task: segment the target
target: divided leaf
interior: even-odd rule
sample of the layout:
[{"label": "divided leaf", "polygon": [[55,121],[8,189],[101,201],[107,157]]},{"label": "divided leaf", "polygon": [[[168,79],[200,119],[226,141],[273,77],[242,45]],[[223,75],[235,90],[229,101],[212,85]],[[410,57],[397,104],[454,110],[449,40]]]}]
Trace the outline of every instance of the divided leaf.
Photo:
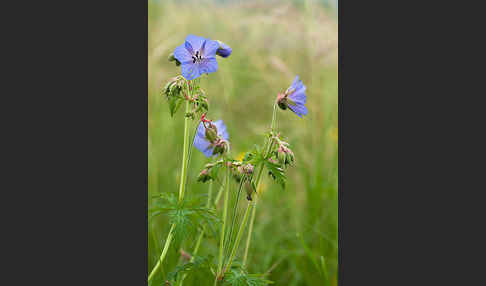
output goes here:
[{"label": "divided leaf", "polygon": [[285,188],[286,178],[284,171],[279,164],[274,163],[267,160],[265,160],[264,163],[267,168],[268,171],[270,176],[278,183],[280,184],[282,188]]},{"label": "divided leaf", "polygon": [[269,284],[273,284],[273,281],[265,279],[263,274],[249,274],[242,268],[238,265],[233,266],[229,272],[224,276],[224,284],[222,285],[229,286],[264,286]]},{"label": "divided leaf", "polygon": [[194,262],[188,262],[182,265],[177,266],[174,270],[167,275],[167,280],[172,281],[178,281],[184,274],[188,274],[195,275],[199,273],[203,274],[209,277],[211,274],[210,270],[211,268],[211,262],[214,256],[210,255],[206,257],[198,256],[194,256]]}]

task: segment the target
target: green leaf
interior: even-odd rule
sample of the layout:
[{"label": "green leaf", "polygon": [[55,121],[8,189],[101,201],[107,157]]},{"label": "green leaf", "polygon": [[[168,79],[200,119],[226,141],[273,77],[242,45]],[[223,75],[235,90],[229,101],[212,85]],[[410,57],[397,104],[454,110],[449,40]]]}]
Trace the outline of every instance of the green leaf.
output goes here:
[{"label": "green leaf", "polygon": [[285,188],[286,181],[286,177],[283,169],[280,165],[273,163],[267,160],[265,160],[264,163],[268,170],[272,178],[280,184],[282,188]]},{"label": "green leaf", "polygon": [[194,256],[194,262],[188,262],[182,265],[177,266],[174,270],[167,275],[167,280],[172,281],[177,281],[185,274],[190,275],[188,274],[194,275],[200,272],[207,274],[206,276],[210,276],[210,266],[211,268],[210,262],[214,256],[210,255],[206,257],[198,256]]},{"label": "green leaf", "polygon": [[231,268],[231,269],[224,277],[223,285],[234,286],[264,286],[269,284],[273,284],[273,281],[265,279],[263,274],[249,274],[238,264],[237,264]]},{"label": "green leaf", "polygon": [[169,219],[169,223],[175,225],[173,232],[174,238],[174,249],[178,249],[183,240],[194,235],[198,229],[201,229],[204,225],[214,233],[215,232],[216,224],[220,222],[215,213],[214,209],[205,207],[205,196],[196,196],[191,199],[187,199],[180,203],[179,204],[178,199],[174,193],[162,193],[149,210],[149,217],[150,219],[161,214],[166,214]]},{"label": "green leaf", "polygon": [[171,113],[171,117],[175,116],[174,115],[178,110],[182,104],[182,103],[184,100],[178,97],[174,97],[172,96],[168,98],[170,113]]}]

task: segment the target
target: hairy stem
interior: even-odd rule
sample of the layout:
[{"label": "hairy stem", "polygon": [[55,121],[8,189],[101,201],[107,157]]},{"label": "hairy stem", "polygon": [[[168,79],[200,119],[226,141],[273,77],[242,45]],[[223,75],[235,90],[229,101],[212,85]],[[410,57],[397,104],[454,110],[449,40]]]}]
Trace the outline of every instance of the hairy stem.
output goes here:
[{"label": "hairy stem", "polygon": [[246,210],[237,235],[236,239],[226,267],[225,266],[225,271],[230,269],[235,256],[240,241],[245,228],[248,217],[249,212],[252,207],[253,206],[252,201],[248,201],[247,209]]},{"label": "hairy stem", "polygon": [[[188,162],[187,157],[188,159],[189,131],[189,118],[185,116],[184,124],[184,128],[183,155],[181,172],[179,192],[179,202],[182,202],[184,198],[185,187],[186,183],[187,169]],[[156,272],[161,266],[165,258],[168,249],[172,241],[172,234],[175,224],[172,224],[171,229],[167,237],[164,247],[163,251],[157,263],[153,269],[148,277],[148,283],[152,280]],[[186,99],[186,113],[190,111],[190,102]]]},{"label": "hairy stem", "polygon": [[[180,201],[181,203],[184,198],[185,189],[186,183],[187,167],[188,163],[187,156],[188,158],[188,153],[189,147],[188,149],[189,141],[189,118],[185,116],[184,123],[184,128],[183,157],[181,173],[180,181],[179,194],[179,203]],[[190,103],[187,99],[186,102],[186,113],[190,112]]]},{"label": "hairy stem", "polygon": [[172,224],[171,228],[167,237],[162,253],[157,263],[148,277],[148,282],[151,283],[149,282],[153,279],[154,275],[159,268],[160,268],[163,261],[166,255],[171,242],[173,237],[173,231],[175,227],[175,224]]},{"label": "hairy stem", "polygon": [[[257,200],[255,197],[255,200],[251,216],[250,223],[244,255],[242,264],[244,269],[247,263],[248,253],[249,249],[252,235],[255,217]],[[273,106],[272,120],[271,125],[271,130],[273,134],[277,123],[277,103],[275,102]],[[256,190],[257,192],[259,185],[264,166],[263,161],[259,169],[259,170],[255,184]],[[268,148],[264,156],[265,159],[267,157],[273,145],[273,141],[272,143],[270,137],[266,143],[266,147],[268,144]]]},{"label": "hairy stem", "polygon": [[217,195],[214,201],[214,202],[215,208],[219,202],[220,199],[224,189],[224,185],[222,185],[219,190]]},{"label": "hairy stem", "polygon": [[[193,262],[197,254],[203,237],[205,232],[205,227],[204,225],[200,233],[196,242],[196,244],[191,257],[190,262]],[[213,185],[213,181],[212,180],[209,182],[209,186],[208,197],[206,206],[208,209],[211,205],[211,201]],[[183,286],[183,282],[187,275],[187,273],[184,273],[179,283],[179,286]]]},{"label": "hairy stem", "polygon": [[224,240],[226,223],[227,219],[227,214],[229,198],[229,188],[231,171],[229,166],[227,166],[227,171],[225,179],[224,201],[223,214],[223,218],[221,231],[220,238],[219,259],[218,262],[218,271],[215,280],[214,285],[217,285],[218,279],[221,274],[222,274],[223,260]]}]

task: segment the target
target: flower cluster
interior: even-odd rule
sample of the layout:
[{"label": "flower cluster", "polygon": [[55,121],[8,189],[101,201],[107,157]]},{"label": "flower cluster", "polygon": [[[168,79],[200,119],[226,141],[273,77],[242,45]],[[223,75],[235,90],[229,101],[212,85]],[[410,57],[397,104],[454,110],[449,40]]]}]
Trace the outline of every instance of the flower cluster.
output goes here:
[{"label": "flower cluster", "polygon": [[275,159],[276,158],[278,163],[285,167],[288,165],[292,165],[295,160],[294,154],[290,148],[289,147],[289,143],[285,142],[286,141],[281,140],[279,134],[277,135],[272,137],[272,139],[275,143],[277,147],[275,152],[274,150]]},{"label": "flower cluster", "polygon": [[[237,252],[239,242],[247,220],[250,207],[254,204],[252,196],[258,188],[261,176],[265,169],[272,178],[284,188],[286,180],[285,174],[287,167],[293,165],[296,157],[290,147],[274,129],[278,107],[283,110],[289,109],[301,118],[308,113],[306,106],[306,88],[297,75],[290,86],[284,93],[278,93],[275,103],[272,118],[272,127],[264,147],[255,146],[253,150],[245,153],[244,157],[240,160],[232,160],[230,152],[229,134],[223,120],[213,121],[206,118],[209,108],[208,100],[205,92],[200,88],[198,79],[201,75],[216,72],[218,68],[217,56],[228,58],[232,53],[232,48],[223,42],[193,35],[188,35],[183,43],[167,58],[181,68],[181,75],[174,77],[165,85],[163,92],[168,100],[172,117],[184,101],[186,102],[184,147],[190,138],[187,131],[189,118],[194,119],[201,113],[200,120],[193,141],[193,146],[203,153],[207,158],[211,158],[211,162],[207,163],[197,177],[197,181],[204,183],[217,178],[218,172],[222,167],[226,169],[223,216],[220,243],[220,254],[215,283],[219,280],[231,281],[231,266]],[[246,191],[246,197],[248,204],[245,214],[242,220],[228,259],[224,258],[225,240],[224,240],[227,215],[227,206],[230,201],[235,201],[234,206],[233,220],[229,234],[231,238],[238,207],[238,199],[242,190]],[[174,209],[179,210],[172,215],[178,215],[172,222],[177,238],[183,234],[185,225],[189,225],[191,221],[185,214],[195,214],[195,209],[180,211],[184,206],[184,193],[187,176],[187,170],[189,148],[184,148],[181,182],[178,201],[173,200]],[[239,188],[235,199],[229,200],[231,175],[239,184]],[[187,263],[192,263],[196,266],[197,250],[191,255],[181,250],[181,255]],[[164,258],[163,254],[149,276],[149,283]],[[212,210],[198,207],[198,213],[205,209],[205,214],[209,219],[212,214]],[[209,192],[207,208],[211,206],[211,192]],[[247,247],[243,261],[244,267],[249,243]],[[165,248],[171,243],[168,238]],[[252,226],[254,218],[254,211],[251,220]],[[205,232],[203,227],[200,240]],[[250,229],[248,238],[248,243],[251,236]],[[202,262],[199,265],[210,265]],[[174,274],[168,277],[178,277]],[[263,279],[262,285],[267,284]],[[182,276],[181,285],[185,276]],[[227,264],[223,266],[225,259]]]}]

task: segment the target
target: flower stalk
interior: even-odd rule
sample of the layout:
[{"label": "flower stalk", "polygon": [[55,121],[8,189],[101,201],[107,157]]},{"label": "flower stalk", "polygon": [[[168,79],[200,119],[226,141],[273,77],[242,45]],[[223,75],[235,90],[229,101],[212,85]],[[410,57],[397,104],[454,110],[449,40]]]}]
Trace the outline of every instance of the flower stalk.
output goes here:
[{"label": "flower stalk", "polygon": [[175,226],[175,224],[172,224],[171,228],[167,237],[166,242],[163,249],[162,253],[157,263],[152,271],[148,277],[148,282],[150,283],[154,276],[154,275],[161,266],[166,255],[171,242],[173,237],[173,233]]},{"label": "flower stalk", "polygon": [[225,234],[225,230],[227,219],[227,214],[229,199],[229,188],[230,182],[231,170],[230,166],[227,166],[227,172],[225,178],[224,202],[223,211],[223,217],[220,238],[220,243],[219,252],[218,267],[217,276],[216,274],[214,285],[217,285],[219,279],[221,279],[223,274],[222,270],[223,264],[224,240]]},{"label": "flower stalk", "polygon": [[[194,262],[195,257],[197,254],[203,237],[205,232],[205,225],[204,225],[199,235],[191,257],[190,262]],[[213,182],[212,179],[209,183],[208,198],[206,206],[208,209],[211,205],[211,201],[213,186]],[[185,272],[180,281],[179,286],[183,286],[183,282],[187,275]]]},{"label": "flower stalk", "polygon": [[246,210],[237,235],[236,239],[226,267],[225,266],[224,272],[225,272],[231,268],[238,246],[245,228],[248,217],[248,215],[250,211],[253,206],[252,201],[248,201],[247,209]]},{"label": "flower stalk", "polygon": [[[179,204],[183,201],[184,197],[186,181],[188,160],[187,161],[189,148],[188,149],[189,141],[189,118],[185,116],[184,123],[184,130],[183,157],[182,162],[180,182],[179,193]],[[175,227],[175,224],[172,225],[166,240],[163,251],[160,257],[155,266],[152,270],[148,277],[148,283],[150,283],[153,278],[155,274],[161,266],[165,258],[168,249],[172,241],[173,235],[173,231]],[[190,102],[186,99],[186,113],[190,112]],[[190,88],[188,92],[192,92]],[[188,84],[189,87],[189,81]]]},{"label": "flower stalk", "polygon": [[[256,211],[257,197],[255,200],[251,216],[247,239],[244,254],[242,265],[244,269],[247,263],[248,253],[252,236],[254,222],[255,218]],[[277,122],[277,102],[275,102],[273,106],[272,120],[271,125],[271,132],[273,133],[275,129]],[[262,161],[257,177],[255,184],[256,190],[257,192],[264,167],[263,162]],[[264,156],[265,159],[268,155],[273,145],[273,141],[270,137],[266,143],[266,145],[268,148]]]}]

